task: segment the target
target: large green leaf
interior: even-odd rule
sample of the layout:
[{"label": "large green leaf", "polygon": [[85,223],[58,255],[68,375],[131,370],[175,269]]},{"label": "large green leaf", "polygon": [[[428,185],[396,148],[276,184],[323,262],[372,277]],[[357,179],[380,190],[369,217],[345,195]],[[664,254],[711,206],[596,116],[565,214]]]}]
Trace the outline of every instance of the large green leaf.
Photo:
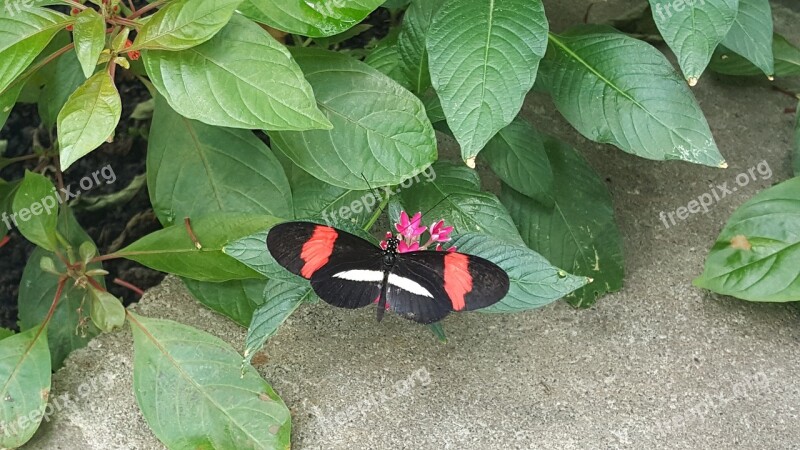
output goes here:
[{"label": "large green leaf", "polygon": [[796,118],[794,136],[794,143],[793,162],[794,174],[796,177],[800,177],[800,103],[799,103],[796,110]]},{"label": "large green leaf", "polygon": [[4,448],[16,448],[27,442],[33,435],[43,418],[51,387],[51,370],[50,357],[47,344],[47,333],[43,332],[37,327],[16,335],[10,336],[0,342],[0,396],[4,400],[0,404],[0,421],[2,428],[0,435],[0,445]]},{"label": "large green leaf", "polygon": [[131,322],[134,339],[134,369],[133,380],[136,399],[145,419],[155,435],[170,449],[256,449],[271,450],[288,448],[290,444],[291,426],[290,412],[280,398],[252,367],[242,367],[240,355],[228,344],[215,336],[173,321],[134,316]]},{"label": "large green leaf", "polygon": [[222,250],[226,243],[252,234],[260,230],[266,229],[281,221],[271,216],[238,214],[231,213],[207,215],[191,221],[192,231],[203,248],[198,249],[193,242],[184,224],[180,223],[147,235],[114,254],[137,262],[154,269],[201,281],[219,282],[240,279],[259,278],[258,274],[234,259],[224,254]]},{"label": "large green leaf", "polygon": [[96,67],[101,53],[105,47],[106,34],[105,19],[98,12],[91,8],[87,8],[76,16],[76,20],[74,26],[73,36],[75,45],[75,51],[80,62],[85,77],[88,78],[94,73]]},{"label": "large green leaf", "polygon": [[553,188],[553,172],[545,148],[543,137],[524,119],[518,117],[488,142],[483,154],[495,174],[504,182],[519,192],[532,198],[543,199],[549,198],[550,192]]},{"label": "large green leaf", "polygon": [[[531,137],[531,141],[540,143],[552,167],[555,180],[551,196],[547,203],[525,196],[504,184],[500,199],[507,208],[526,244],[553,264],[574,274],[593,278],[592,283],[569,294],[566,298],[573,305],[579,307],[590,307],[600,295],[622,289],[624,274],[624,267],[621,236],[614,220],[612,200],[603,182],[574,149],[555,139],[534,132],[539,138]],[[508,165],[515,165],[513,160]]]},{"label": "large green leaf", "polygon": [[60,164],[63,171],[83,156],[97,148],[113,134],[121,116],[121,99],[116,87],[108,72],[100,71],[91,77],[81,86],[71,94],[57,117],[58,133],[58,140],[60,148]]},{"label": "large green leaf", "polygon": [[500,302],[479,311],[495,313],[517,312],[542,307],[591,282],[588,278],[572,275],[551,265],[544,257],[524,246],[511,243],[494,237],[476,233],[469,233],[455,237],[452,244],[458,247],[459,252],[480,256],[493,262],[506,271],[510,279],[510,288],[508,294]]},{"label": "large green leaf", "polygon": [[216,283],[193,280],[184,278],[184,283],[192,294],[196,298],[204,305],[215,311],[228,317],[245,328],[250,325],[254,311],[264,303],[264,290],[269,280],[258,279],[234,280]]},{"label": "large green leaf", "polygon": [[164,226],[183,221],[185,217],[197,218],[212,212],[248,212],[256,214],[264,213],[282,217],[292,217],[293,212],[290,187],[281,165],[266,145],[249,131],[211,126],[185,118],[173,111],[162,98],[158,96],[149,138],[147,161],[148,190],[155,213]]},{"label": "large green leaf", "polygon": [[717,167],[728,167],[719,152],[705,118],[696,100],[685,83],[662,54],[649,44],[616,32],[607,27],[581,27],[565,35],[551,35],[551,44],[542,65],[542,85],[552,96],[557,108],[580,133],[593,141],[612,144],[627,152],[652,160],[681,160]]},{"label": "large green leaf", "polygon": [[480,151],[493,135],[511,122],[519,112],[526,94],[533,87],[539,63],[546,51],[548,26],[541,0],[445,0],[434,16],[427,37],[427,46],[432,84],[439,96],[449,126],[461,146],[461,157],[469,163]]},{"label": "large green leaf", "polygon": [[394,80],[406,89],[412,90],[411,83],[401,67],[400,54],[397,45],[378,46],[365,58],[364,62]]},{"label": "large green leaf", "polygon": [[181,50],[196,46],[210,39],[227,24],[242,0],[175,0],[166,4],[139,29],[131,49],[148,49]]},{"label": "large green leaf", "polygon": [[[773,36],[772,48],[774,63],[774,73],[775,77],[785,77],[800,76],[800,48],[794,45],[781,35],[775,33]],[[724,47],[719,47],[709,66],[710,69],[716,72],[728,75],[741,76],[763,76],[763,71],[741,56]]]},{"label": "large green leaf", "polygon": [[435,135],[422,103],[416,97],[389,78],[366,64],[342,54],[318,49],[298,49],[292,52],[315,91],[319,105],[334,126],[333,130],[315,130],[299,132],[285,131],[270,131],[273,148],[282,152],[296,164],[314,176],[330,184],[351,189],[366,189],[365,179],[374,186],[396,184],[421,172],[437,158]]},{"label": "large green leaf", "polygon": [[691,1],[676,7],[677,2],[672,3],[661,0],[649,0],[656,25],[667,43],[676,55],[684,76],[691,87],[695,85],[708,64],[716,47],[726,36],[736,18],[740,0],[717,0]]},{"label": "large green leaf", "polygon": [[22,90],[26,85],[22,83],[18,83],[3,91],[5,92],[0,93],[0,130],[3,127],[19,97]]},{"label": "large green leaf", "polygon": [[773,22],[771,8],[768,0],[739,0],[739,10],[734,23],[722,43],[726,47],[742,56],[754,64],[768,76],[774,75],[774,60],[772,50]]},{"label": "large green leaf", "polygon": [[795,177],[760,193],[742,206],[732,215],[720,234],[706,261],[703,274],[693,281],[695,285],[718,293],[752,301],[773,302],[800,301],[800,177]]},{"label": "large green leaf", "polygon": [[447,162],[438,162],[433,167],[435,178],[431,181],[421,180],[400,192],[403,203],[409,213],[426,212],[424,220],[432,222],[443,218],[447,224],[455,227],[454,234],[462,234],[470,232],[478,232],[491,235],[513,243],[522,244],[522,240],[511,218],[505,208],[493,194],[481,190],[478,174],[468,167]]},{"label": "large green leaf", "polygon": [[[64,359],[74,350],[85,347],[91,338],[100,332],[88,319],[90,305],[86,290],[68,280],[47,330],[52,365],[54,369],[61,368]],[[23,272],[18,294],[19,322],[21,330],[27,330],[38,326],[44,320],[53,301],[57,289],[58,277],[41,269],[41,259],[47,257],[53,261],[56,269],[62,273],[66,272],[66,268],[58,257],[53,253],[37,247],[30,256]],[[58,230],[75,250],[83,243],[92,241],[76,221],[70,209],[65,207],[59,215]],[[101,263],[90,264],[89,269],[102,269]],[[101,276],[94,279],[103,287],[104,281]]]},{"label": "large green leaf", "polygon": [[274,335],[286,319],[305,301],[314,295],[311,287],[298,285],[293,283],[271,280],[267,285],[264,291],[266,301],[254,313],[248,330],[244,355],[244,363],[249,363],[255,354],[270,337]]},{"label": "large green leaf", "polygon": [[48,178],[34,172],[26,171],[22,182],[17,190],[12,203],[13,214],[12,219],[22,235],[31,242],[43,248],[53,252],[59,243],[56,236],[56,229],[58,218],[59,205],[61,201],[58,194],[54,192],[54,186]]},{"label": "large green leaf", "polygon": [[54,70],[49,71],[45,79],[45,84],[38,101],[38,111],[43,123],[48,129],[52,129],[56,124],[58,115],[66,103],[71,94],[86,81],[81,65],[75,52],[69,52],[57,59],[54,64]]},{"label": "large green leaf", "polygon": [[313,91],[287,49],[252,21],[235,15],[229,23],[209,41],[195,47],[178,52],[158,50],[145,51],[143,55],[144,65],[153,84],[175,110],[185,117],[198,120],[211,125],[251,129],[288,130],[329,129],[332,125],[316,106]]},{"label": "large green leaf", "polygon": [[4,93],[15,78],[20,75],[47,45],[57,32],[72,22],[72,18],[50,9],[38,7],[21,8],[13,14],[8,7],[0,10],[0,62],[0,93]]},{"label": "large green leaf", "polygon": [[245,0],[239,8],[240,12],[251,19],[283,31],[313,37],[323,37],[338,34],[356,25],[370,13],[382,4],[384,0],[308,0],[296,1],[274,0]]},{"label": "large green leaf", "polygon": [[294,175],[291,180],[295,211],[295,218],[319,218],[327,223],[334,224],[344,221],[348,221],[356,226],[363,226],[368,220],[380,201],[371,191],[347,189],[325,183],[298,169],[301,174]]},{"label": "large green leaf", "polygon": [[400,69],[410,83],[412,92],[420,96],[431,86],[431,79],[429,69],[426,42],[428,31],[434,15],[440,5],[439,2],[427,0],[414,0],[405,13],[401,29],[398,36],[397,47],[400,58]]}]

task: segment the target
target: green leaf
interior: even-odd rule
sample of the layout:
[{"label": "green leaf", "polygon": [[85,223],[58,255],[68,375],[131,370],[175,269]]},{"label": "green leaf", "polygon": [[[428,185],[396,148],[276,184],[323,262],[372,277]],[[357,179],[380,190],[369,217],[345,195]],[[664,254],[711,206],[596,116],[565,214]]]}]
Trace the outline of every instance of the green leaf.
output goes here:
[{"label": "green leaf", "polygon": [[22,90],[26,85],[22,83],[18,83],[1,93],[0,94],[0,130],[3,127],[18,99]]},{"label": "green leaf", "polygon": [[52,129],[56,124],[58,115],[63,108],[71,94],[86,81],[81,65],[75,52],[68,52],[57,59],[54,64],[54,69],[47,74],[44,87],[38,100],[38,111],[43,123],[48,129]]},{"label": "green leaf", "polygon": [[234,259],[224,254],[222,250],[226,243],[236,240],[272,226],[281,221],[271,216],[238,214],[229,213],[208,215],[191,221],[191,226],[196,237],[202,245],[201,249],[196,248],[184,224],[180,223],[147,235],[114,254],[137,262],[153,269],[201,281],[219,282],[240,279],[258,278],[258,274]]},{"label": "green leaf", "polygon": [[261,349],[267,340],[276,333],[278,329],[285,321],[301,304],[314,295],[312,289],[308,286],[300,286],[296,284],[280,281],[272,280],[268,282],[264,294],[267,300],[254,313],[248,330],[244,354],[244,363],[249,364],[256,352]]},{"label": "green leaf", "polygon": [[295,284],[308,286],[308,281],[301,277],[291,273],[278,264],[266,248],[266,241],[269,229],[265,229],[231,242],[223,248],[223,252],[227,255],[233,258],[265,277],[273,281],[288,281]]},{"label": "green leaf", "polygon": [[139,30],[130,50],[146,49],[179,50],[187,49],[202,44],[210,39],[227,24],[242,0],[175,0],[168,3],[149,19]]},{"label": "green leaf", "polygon": [[768,0],[739,0],[739,9],[734,23],[722,43],[726,47],[742,56],[754,64],[768,76],[774,75],[774,60],[772,50],[773,22],[771,8]]},{"label": "green leaf", "polygon": [[519,112],[526,94],[533,87],[539,63],[546,51],[548,25],[541,0],[445,0],[433,19],[427,37],[427,46],[432,84],[438,94],[449,125],[461,147],[461,156],[468,163],[475,157],[494,134],[511,122]]},{"label": "green leaf", "polygon": [[0,12],[0,52],[0,78],[0,93],[5,93],[11,82],[21,74],[47,45],[57,32],[72,22],[72,18],[50,9],[35,7],[21,8],[16,12],[12,14],[9,8],[3,8]]},{"label": "green leaf", "polygon": [[[775,77],[785,77],[800,76],[800,48],[794,45],[782,36],[776,33],[773,37],[772,47],[774,63],[774,73]],[[763,76],[763,71],[741,56],[724,47],[720,47],[715,54],[709,66],[711,70],[722,74],[738,76]]]},{"label": "green leaf", "polygon": [[728,33],[737,15],[740,0],[712,0],[681,2],[679,8],[677,2],[666,2],[659,0],[649,0],[653,13],[653,17],[658,28],[666,42],[676,55],[682,71],[690,86],[694,86],[704,71],[710,60],[714,50]]},{"label": "green leaf", "polygon": [[257,449],[270,450],[290,447],[291,414],[280,398],[252,367],[241,367],[241,357],[229,344],[212,335],[173,321],[147,318],[136,315],[131,321],[134,338],[134,371],[133,380],[136,399],[146,421],[158,439],[171,449]]},{"label": "green leaf", "polygon": [[794,177],[800,177],[800,103],[799,103],[796,110],[796,116],[794,136],[794,154],[793,159]]},{"label": "green leaf", "polygon": [[695,285],[721,294],[757,302],[783,302],[800,300],[800,277],[798,273],[800,262],[800,177],[795,177],[760,193],[740,207],[730,218],[717,239],[708,256],[703,274],[693,281]]},{"label": "green leaf", "polygon": [[659,51],[645,42],[614,32],[609,32],[610,28],[582,27],[566,35],[551,35],[551,45],[542,64],[543,87],[551,94],[558,110],[584,136],[596,142],[612,144],[627,152],[652,160],[680,160],[717,167],[728,167],[719,152],[705,118],[689,88]]},{"label": "green leaf", "polygon": [[441,322],[436,322],[428,325],[433,334],[434,334],[441,343],[447,343],[447,339],[445,331]]},{"label": "green leaf", "polygon": [[432,222],[443,218],[447,225],[454,226],[454,234],[462,234],[470,232],[478,232],[494,236],[507,241],[521,245],[522,241],[511,218],[505,208],[493,194],[481,191],[479,178],[477,172],[462,165],[457,165],[447,162],[438,162],[431,168],[436,177],[431,181],[421,180],[400,192],[403,203],[409,214],[428,211],[423,219]]},{"label": "green leaf", "polygon": [[174,109],[185,117],[198,120],[211,125],[250,129],[289,130],[330,129],[332,125],[317,107],[312,89],[286,48],[253,22],[240,16],[234,16],[226,26],[210,40],[198,46],[178,52],[153,50],[144,52],[143,61],[151,81]]},{"label": "green leaf", "polygon": [[[552,166],[555,180],[549,203],[527,197],[504,184],[500,198],[514,220],[525,243],[553,264],[574,274],[592,278],[594,282],[569,294],[565,299],[577,307],[589,307],[603,294],[623,288],[624,266],[621,236],[614,220],[612,199],[604,183],[576,151],[568,145],[553,138],[541,135],[534,131],[530,141],[538,142]],[[515,160],[511,160],[508,165],[514,165]]]},{"label": "green leaf", "polygon": [[38,246],[53,252],[58,245],[56,234],[59,206],[61,200],[49,178],[26,170],[24,178],[15,195],[12,205],[13,213],[12,220],[24,237]]},{"label": "green leaf", "polygon": [[110,293],[90,288],[91,305],[90,306],[90,316],[92,321],[99,330],[106,332],[110,332],[115,328],[119,328],[123,326],[125,321],[125,309],[120,300]]},{"label": "green leaf", "polygon": [[197,218],[212,212],[249,212],[255,214],[264,213],[281,217],[293,217],[292,196],[288,181],[280,164],[268,147],[250,131],[211,126],[185,118],[173,111],[161,97],[157,97],[156,108],[148,141],[147,170],[149,195],[156,214],[164,226],[183,221],[184,217]]},{"label": "green leaf", "polygon": [[0,340],[10,337],[16,334],[14,330],[9,329],[0,327]]},{"label": "green leaf", "polygon": [[317,178],[331,184],[350,189],[366,189],[365,179],[374,186],[396,184],[421,172],[436,159],[437,154],[434,130],[419,99],[392,80],[364,63],[344,55],[324,50],[297,48],[293,54],[314,89],[320,107],[334,126],[333,130],[315,130],[299,132],[285,131],[270,132],[273,149],[283,153],[296,164]]},{"label": "green leaf", "polygon": [[518,117],[488,142],[483,154],[494,173],[505,183],[524,195],[541,200],[548,198],[553,188],[553,174],[542,137],[527,121]]},{"label": "green leaf", "polygon": [[428,62],[428,55],[426,47],[426,40],[433,16],[440,6],[438,2],[427,0],[414,0],[406,11],[403,20],[397,43],[397,48],[400,58],[400,70],[405,74],[405,78],[410,81],[411,91],[419,96],[431,86],[431,80]]},{"label": "green leaf", "polygon": [[0,410],[0,422],[3,426],[3,431],[0,435],[0,445],[4,448],[17,448],[27,442],[36,431],[43,417],[51,385],[51,368],[47,342],[47,333],[40,332],[38,327],[16,335],[8,337],[0,341],[0,396],[3,400]]},{"label": "green leaf", "polygon": [[66,103],[58,115],[57,121],[61,169],[65,170],[79,159],[98,147],[113,134],[121,116],[121,100],[116,87],[108,72],[100,71],[94,75],[70,95]]},{"label": "green leaf", "polygon": [[[88,319],[88,294],[84,288],[67,281],[63,292],[47,330],[52,365],[54,369],[61,368],[64,359],[74,350],[85,347],[91,338],[100,333]],[[42,258],[50,258],[59,272],[66,273],[66,268],[60,259],[53,253],[37,247],[30,256],[23,272],[19,287],[18,303],[19,307],[19,324],[22,331],[36,327],[44,320],[53,301],[57,289],[58,277],[42,270],[40,265]],[[92,240],[76,221],[70,209],[65,206],[59,215],[58,229],[76,252],[81,244]],[[89,269],[101,269],[102,265],[98,263],[89,264]],[[101,276],[94,279],[103,287],[104,281]]]},{"label": "green leaf", "polygon": [[401,64],[399,51],[397,45],[388,45],[375,48],[366,58],[364,62],[375,69],[386,75],[405,88],[411,90],[411,83],[403,71],[400,65]]},{"label": "green leaf", "polygon": [[342,188],[324,182],[315,178],[295,165],[290,180],[294,205],[294,217],[301,218],[320,218],[326,222],[332,224],[347,221],[359,227],[367,223],[373,211],[378,205],[379,201],[370,190],[357,190]]},{"label": "green leaf", "polygon": [[228,317],[243,327],[249,326],[255,310],[264,303],[264,289],[269,280],[261,279],[233,280],[219,283],[203,282],[184,278],[183,281],[194,297],[204,305],[213,310]]},{"label": "green leaf", "polygon": [[73,37],[75,45],[75,50],[85,76],[87,78],[91,77],[95,70],[101,53],[105,47],[106,36],[105,21],[102,15],[92,8],[87,8],[77,15],[74,26]]},{"label": "green leaf", "polygon": [[336,35],[356,25],[382,4],[384,0],[363,0],[329,1],[316,0],[300,1],[270,0],[245,0],[238,9],[242,14],[257,22],[265,24],[282,31],[312,37],[322,37]]},{"label": "green leaf", "polygon": [[479,311],[495,313],[517,312],[542,307],[589,283],[589,279],[572,275],[551,265],[544,257],[524,246],[511,243],[494,237],[476,233],[471,233],[457,236],[451,244],[457,246],[459,252],[479,256],[492,261],[506,271],[510,279],[509,293],[500,302]]}]

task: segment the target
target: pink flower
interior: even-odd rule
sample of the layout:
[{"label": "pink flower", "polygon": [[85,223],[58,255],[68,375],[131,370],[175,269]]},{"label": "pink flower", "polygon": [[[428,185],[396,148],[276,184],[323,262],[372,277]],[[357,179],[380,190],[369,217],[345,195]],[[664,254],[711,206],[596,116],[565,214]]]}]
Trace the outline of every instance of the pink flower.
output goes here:
[{"label": "pink flower", "polygon": [[427,230],[427,227],[420,226],[421,218],[421,213],[417,212],[410,220],[406,212],[402,211],[400,215],[400,223],[396,225],[397,231],[407,239],[405,240],[413,240],[416,236],[417,238]]},{"label": "pink flower", "polygon": [[414,242],[410,245],[409,245],[404,241],[400,241],[398,247],[398,253],[404,253],[409,252],[416,251],[420,249],[420,245],[418,241]]},{"label": "pink flower", "polygon": [[431,240],[438,242],[446,242],[450,240],[449,234],[453,231],[454,227],[452,226],[444,226],[444,221],[443,219],[433,224],[430,228]]}]

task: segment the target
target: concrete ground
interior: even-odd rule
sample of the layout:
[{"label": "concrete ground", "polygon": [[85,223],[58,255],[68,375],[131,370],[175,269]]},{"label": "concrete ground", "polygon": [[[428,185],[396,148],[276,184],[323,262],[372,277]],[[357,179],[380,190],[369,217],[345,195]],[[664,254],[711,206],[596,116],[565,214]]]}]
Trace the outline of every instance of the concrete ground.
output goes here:
[{"label": "concrete ground", "polygon": [[[800,310],[793,305],[747,303],[693,288],[690,281],[701,272],[704,258],[730,213],[757,192],[790,177],[791,115],[782,111],[797,102],[771,89],[767,80],[741,81],[707,74],[694,89],[730,168],[719,170],[677,162],[656,163],[581,139],[555,112],[547,99],[532,94],[522,113],[540,127],[576,145],[609,183],[625,245],[627,274],[624,291],[604,297],[590,310],[576,310],[562,303],[526,313],[511,315],[457,314],[444,322],[450,342],[441,345],[426,328],[391,316],[376,325],[373,310],[345,311],[321,304],[300,309],[265,347],[266,363],[257,367],[293,410],[293,447],[298,449],[717,448],[800,448]],[[129,330],[96,338],[86,350],[75,352],[54,378],[52,398],[67,395],[74,401],[61,408],[25,448],[36,449],[163,449],[150,432],[136,406],[132,390],[132,342]],[[142,314],[173,319],[203,329],[243,348],[244,329],[196,304],[179,281],[170,278],[147,293],[136,308]],[[659,219],[659,211],[670,212],[709,191],[709,184],[729,182],[764,160],[773,174],[746,186],[714,205],[713,209],[666,229]],[[775,2],[776,29],[800,44],[800,5],[794,0]],[[546,1],[555,31],[582,19],[581,1],[560,2]],[[602,2],[591,13],[612,17],[634,2]],[[82,398],[80,386],[95,379],[99,387]],[[800,80],[773,83],[800,92]],[[405,381],[407,389],[396,390]]]}]

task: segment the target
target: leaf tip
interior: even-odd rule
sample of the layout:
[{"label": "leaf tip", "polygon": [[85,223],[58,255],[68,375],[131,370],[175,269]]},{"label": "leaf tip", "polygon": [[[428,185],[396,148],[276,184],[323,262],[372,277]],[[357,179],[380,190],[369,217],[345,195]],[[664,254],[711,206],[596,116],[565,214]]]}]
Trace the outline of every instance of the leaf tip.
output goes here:
[{"label": "leaf tip", "polygon": [[689,77],[687,80],[689,86],[692,87],[696,86],[699,80],[697,77]]},{"label": "leaf tip", "polygon": [[474,157],[467,158],[465,161],[465,164],[471,169],[475,169],[476,167],[476,157],[472,156]]},{"label": "leaf tip", "polygon": [[719,165],[718,167],[724,169],[728,168],[728,164],[727,162],[723,160]]}]

